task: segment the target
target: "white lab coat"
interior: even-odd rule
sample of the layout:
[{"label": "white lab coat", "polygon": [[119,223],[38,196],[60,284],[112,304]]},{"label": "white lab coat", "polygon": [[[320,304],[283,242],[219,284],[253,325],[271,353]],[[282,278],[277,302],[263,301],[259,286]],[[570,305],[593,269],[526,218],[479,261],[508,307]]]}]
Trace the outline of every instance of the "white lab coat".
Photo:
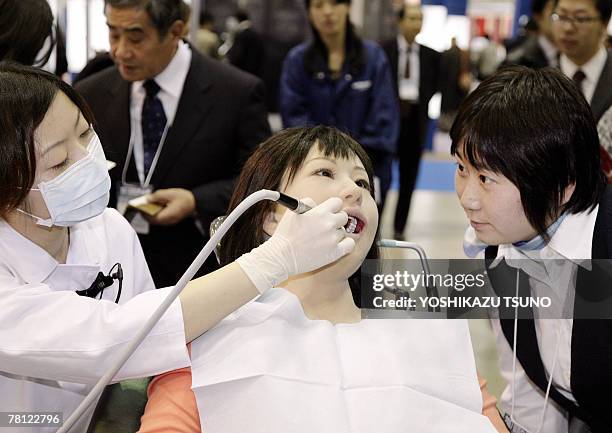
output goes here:
[{"label": "white lab coat", "polygon": [[[59,264],[42,249],[21,235],[0,218],[0,411],[28,411],[63,412],[64,420],[70,415],[124,346],[142,326],[170,289],[153,290],[154,286],[135,232],[122,216],[112,209],[108,209],[101,215],[70,228],[70,245],[66,264]],[[115,380],[149,376],[189,365],[181,307],[177,299],[165,315],[116,376]],[[119,305],[115,304],[118,282],[105,289],[101,300],[78,296],[74,291],[88,288],[101,270],[105,275],[117,261],[121,263],[124,275],[122,292]],[[91,415],[91,411],[73,431],[85,431]],[[44,432],[57,430],[45,428],[34,429],[20,428],[14,432],[40,431]],[[0,429],[6,433],[14,430]]]},{"label": "white lab coat", "polygon": [[310,320],[305,316],[298,298],[285,289],[270,289],[256,301],[242,308],[192,343],[192,386],[197,402],[202,430],[206,433],[399,433],[492,433],[496,430],[482,413],[482,396],[479,388],[469,331],[465,320],[363,320],[359,323],[334,325],[325,320]]}]

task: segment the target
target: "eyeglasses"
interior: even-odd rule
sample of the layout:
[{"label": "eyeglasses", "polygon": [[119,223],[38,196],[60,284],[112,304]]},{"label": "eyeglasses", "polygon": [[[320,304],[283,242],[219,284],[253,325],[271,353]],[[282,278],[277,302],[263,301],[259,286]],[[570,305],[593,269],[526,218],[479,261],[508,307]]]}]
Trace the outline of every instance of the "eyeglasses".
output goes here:
[{"label": "eyeglasses", "polygon": [[581,16],[573,17],[566,15],[562,15],[555,13],[551,14],[551,19],[553,23],[558,23],[563,24],[568,23],[574,26],[582,26],[594,21],[597,21],[601,19],[600,16]]}]

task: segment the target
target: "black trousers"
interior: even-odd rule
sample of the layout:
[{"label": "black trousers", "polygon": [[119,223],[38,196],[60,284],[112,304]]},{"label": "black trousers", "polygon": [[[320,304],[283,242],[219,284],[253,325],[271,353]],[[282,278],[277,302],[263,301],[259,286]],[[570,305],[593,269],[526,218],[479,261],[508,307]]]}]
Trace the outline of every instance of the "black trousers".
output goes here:
[{"label": "black trousers", "polygon": [[391,184],[391,180],[392,162],[393,158],[392,154],[384,151],[366,148],[366,151],[372,162],[375,176],[379,178],[380,201],[377,205],[379,210],[379,214],[381,214],[384,207],[386,196]]},{"label": "black trousers", "polygon": [[394,228],[395,232],[403,233],[405,228],[409,213],[412,195],[415,186],[422,154],[423,150],[425,131],[422,131],[421,118],[420,110],[427,108],[415,103],[411,104],[401,103],[401,110],[402,114],[399,139],[397,148],[399,164],[399,188],[398,199],[394,221]]}]

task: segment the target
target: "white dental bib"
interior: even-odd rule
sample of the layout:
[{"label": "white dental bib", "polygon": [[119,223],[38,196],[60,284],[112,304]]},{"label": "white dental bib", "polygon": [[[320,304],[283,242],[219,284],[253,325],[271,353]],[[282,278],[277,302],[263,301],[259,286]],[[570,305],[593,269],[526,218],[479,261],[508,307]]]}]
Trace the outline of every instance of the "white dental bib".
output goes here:
[{"label": "white dental bib", "polygon": [[242,308],[192,343],[192,387],[196,397],[203,433],[421,433],[496,432],[488,419],[481,414],[482,402],[467,323],[461,320],[363,320],[359,323],[334,325],[327,321],[307,319],[297,298],[285,289],[271,289],[255,301]]}]

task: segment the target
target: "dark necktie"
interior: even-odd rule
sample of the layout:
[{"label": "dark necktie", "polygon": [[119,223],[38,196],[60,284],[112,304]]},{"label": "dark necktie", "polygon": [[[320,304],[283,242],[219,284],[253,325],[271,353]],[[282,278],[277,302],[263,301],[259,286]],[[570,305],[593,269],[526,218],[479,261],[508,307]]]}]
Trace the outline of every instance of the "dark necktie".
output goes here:
[{"label": "dark necktie", "polygon": [[411,45],[408,45],[406,52],[406,61],[405,66],[404,77],[405,79],[409,79],[410,77],[410,63],[411,49]]},{"label": "dark necktie", "polygon": [[586,77],[585,73],[581,70],[579,69],[573,74],[572,79],[580,91],[584,94],[583,83],[583,82]]},{"label": "dark necktie", "polygon": [[163,134],[167,120],[161,100],[156,96],[160,89],[159,85],[153,80],[146,80],[143,86],[146,91],[146,95],[142,109],[141,123],[143,139],[144,161],[144,170],[146,175],[150,168]]}]

